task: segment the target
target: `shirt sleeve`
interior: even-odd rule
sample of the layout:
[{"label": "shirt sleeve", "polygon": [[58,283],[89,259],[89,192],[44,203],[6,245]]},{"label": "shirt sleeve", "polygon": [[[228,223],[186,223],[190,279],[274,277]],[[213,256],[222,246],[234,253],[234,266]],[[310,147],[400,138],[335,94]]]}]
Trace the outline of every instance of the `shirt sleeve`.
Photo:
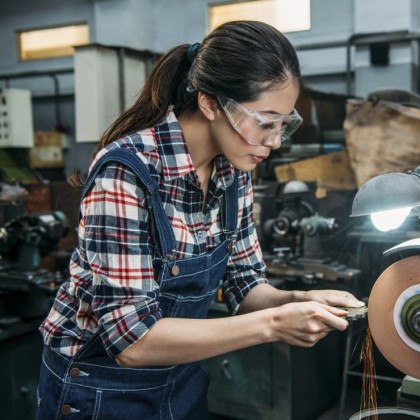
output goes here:
[{"label": "shirt sleeve", "polygon": [[158,302],[159,286],[156,281],[153,267],[154,243],[150,233],[150,218],[145,201],[145,194],[140,182],[132,172],[121,164],[107,164],[96,179],[93,187],[83,201],[82,208],[80,254],[92,276],[91,297],[87,292],[82,299],[90,302],[91,310],[97,319],[99,330],[105,349],[110,356],[114,357],[143,336],[162,316]]},{"label": "shirt sleeve", "polygon": [[250,173],[244,173],[240,179],[239,185],[238,236],[228,263],[227,269],[222,288],[225,296],[226,304],[231,314],[236,314],[242,301],[250,290],[259,284],[268,283],[266,276],[266,266],[264,262],[260,245],[257,237],[252,210],[253,200],[253,193]]}]

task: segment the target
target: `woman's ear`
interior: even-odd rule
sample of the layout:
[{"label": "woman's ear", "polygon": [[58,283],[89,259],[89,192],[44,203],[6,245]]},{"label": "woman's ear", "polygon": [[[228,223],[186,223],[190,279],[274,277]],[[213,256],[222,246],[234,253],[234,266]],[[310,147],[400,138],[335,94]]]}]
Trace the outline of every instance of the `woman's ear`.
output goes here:
[{"label": "woman's ear", "polygon": [[214,121],[216,117],[216,114],[218,110],[218,104],[216,99],[207,95],[204,93],[200,91],[199,93],[198,91],[198,105],[201,111],[206,118],[210,121]]}]

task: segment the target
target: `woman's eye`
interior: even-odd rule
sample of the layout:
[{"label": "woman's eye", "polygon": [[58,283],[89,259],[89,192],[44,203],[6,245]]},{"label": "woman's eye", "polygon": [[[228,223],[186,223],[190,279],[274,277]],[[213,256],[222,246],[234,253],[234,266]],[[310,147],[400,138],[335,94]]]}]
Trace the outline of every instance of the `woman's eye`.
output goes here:
[{"label": "woman's eye", "polygon": [[261,128],[266,130],[270,130],[275,128],[275,124],[273,123],[264,123],[260,125]]}]

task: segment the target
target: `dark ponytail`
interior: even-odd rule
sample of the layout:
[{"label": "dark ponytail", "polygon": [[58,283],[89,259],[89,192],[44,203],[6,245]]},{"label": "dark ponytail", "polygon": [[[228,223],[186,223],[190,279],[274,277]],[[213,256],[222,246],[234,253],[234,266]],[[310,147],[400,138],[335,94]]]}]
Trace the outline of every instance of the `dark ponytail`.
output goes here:
[{"label": "dark ponytail", "polygon": [[[228,97],[239,102],[256,100],[263,92],[277,84],[290,80],[301,89],[302,83],[299,62],[294,49],[285,36],[272,26],[258,21],[234,21],[223,24],[210,33],[201,44],[185,44],[175,47],[162,56],[155,65],[135,103],[128,109],[106,130],[94,153],[111,142],[127,134],[154,126],[167,112],[171,105],[177,117],[187,111],[194,111],[198,108],[197,93],[201,91],[214,96]],[[79,179],[73,175],[68,181],[74,185],[81,184]]]}]

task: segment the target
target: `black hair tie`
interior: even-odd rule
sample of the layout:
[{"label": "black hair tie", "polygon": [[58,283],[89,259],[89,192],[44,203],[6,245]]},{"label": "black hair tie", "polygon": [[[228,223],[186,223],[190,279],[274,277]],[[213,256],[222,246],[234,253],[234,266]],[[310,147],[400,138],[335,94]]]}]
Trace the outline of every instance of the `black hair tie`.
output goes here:
[{"label": "black hair tie", "polygon": [[187,56],[188,56],[188,60],[191,62],[193,61],[201,44],[197,42],[197,43],[192,43],[188,49]]}]

